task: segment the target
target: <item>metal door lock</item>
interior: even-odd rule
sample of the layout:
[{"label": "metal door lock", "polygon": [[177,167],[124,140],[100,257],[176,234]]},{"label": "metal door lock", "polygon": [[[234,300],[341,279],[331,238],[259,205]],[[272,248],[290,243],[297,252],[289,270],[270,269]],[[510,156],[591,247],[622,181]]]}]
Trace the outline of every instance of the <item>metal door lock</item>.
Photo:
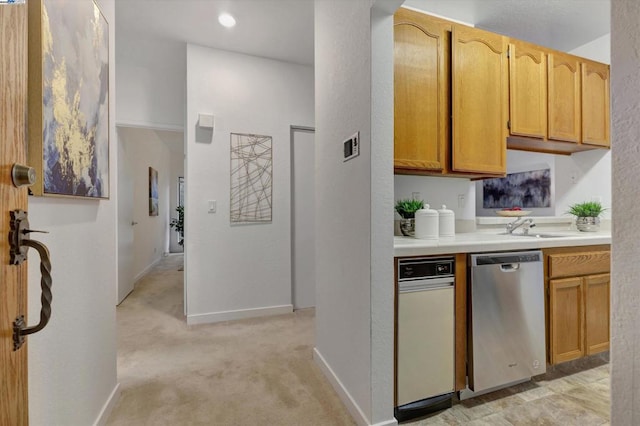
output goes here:
[{"label": "metal door lock", "polygon": [[34,168],[27,166],[19,164],[14,164],[11,173],[12,177],[12,181],[15,187],[29,186],[33,185],[36,181],[36,172]]}]

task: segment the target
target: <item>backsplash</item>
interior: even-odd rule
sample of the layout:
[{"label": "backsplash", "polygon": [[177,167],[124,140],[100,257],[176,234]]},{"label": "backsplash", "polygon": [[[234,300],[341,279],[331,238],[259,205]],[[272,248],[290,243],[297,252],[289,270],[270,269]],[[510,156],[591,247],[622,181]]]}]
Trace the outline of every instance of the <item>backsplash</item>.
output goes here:
[{"label": "backsplash", "polygon": [[[600,201],[606,210],[602,217],[606,219],[611,218],[611,151],[597,150],[575,153],[569,156],[507,150],[507,169],[510,173],[549,167],[551,174],[551,207],[547,208],[531,209],[534,216],[564,216],[570,205],[584,201]],[[477,216],[495,216],[495,209],[482,209],[482,181],[470,181],[469,179],[420,176],[394,175],[394,199],[412,198],[413,193],[419,193],[419,198],[437,209],[444,204],[455,213],[457,219],[473,219]]]},{"label": "backsplash", "polygon": [[467,179],[401,175],[394,175],[394,198],[397,200],[403,198],[412,198],[413,193],[419,193],[418,199],[422,199],[433,208],[438,209],[444,204],[449,209],[454,211],[456,219],[476,219],[475,206],[476,190],[475,183]]}]

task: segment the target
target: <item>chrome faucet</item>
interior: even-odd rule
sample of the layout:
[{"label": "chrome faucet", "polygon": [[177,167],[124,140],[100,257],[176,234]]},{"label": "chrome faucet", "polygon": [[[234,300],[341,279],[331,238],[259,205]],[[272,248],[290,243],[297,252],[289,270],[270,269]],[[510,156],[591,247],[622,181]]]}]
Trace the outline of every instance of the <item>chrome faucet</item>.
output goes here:
[{"label": "chrome faucet", "polygon": [[514,230],[515,230],[523,225],[523,233],[527,236],[529,229],[536,226],[532,218],[528,218],[524,219],[518,217],[516,220],[506,225],[506,230],[507,234],[512,234]]}]

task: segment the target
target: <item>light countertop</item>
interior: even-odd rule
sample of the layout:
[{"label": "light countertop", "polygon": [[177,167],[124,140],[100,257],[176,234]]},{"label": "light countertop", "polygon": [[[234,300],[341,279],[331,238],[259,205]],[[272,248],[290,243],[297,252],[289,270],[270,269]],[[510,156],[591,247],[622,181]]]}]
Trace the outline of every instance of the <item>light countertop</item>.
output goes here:
[{"label": "light countertop", "polygon": [[500,235],[500,231],[489,231],[485,230],[477,232],[460,233],[452,237],[435,240],[423,240],[410,237],[394,236],[394,257],[407,256],[430,255],[461,253],[473,253],[512,250],[523,250],[556,247],[611,244],[611,234],[609,230],[601,230],[597,232],[581,232],[574,230],[568,230],[548,232],[532,229],[530,233],[534,234],[538,233],[562,235],[556,238],[538,238],[527,236],[521,236],[511,235]]}]

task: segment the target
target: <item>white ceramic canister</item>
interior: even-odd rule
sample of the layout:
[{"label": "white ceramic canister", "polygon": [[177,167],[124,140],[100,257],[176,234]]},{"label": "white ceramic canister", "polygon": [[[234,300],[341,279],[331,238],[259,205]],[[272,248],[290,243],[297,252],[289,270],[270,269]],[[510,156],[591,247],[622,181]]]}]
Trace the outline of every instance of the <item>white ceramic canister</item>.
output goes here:
[{"label": "white ceramic canister", "polygon": [[429,204],[425,204],[423,209],[417,210],[415,214],[415,238],[420,239],[438,239],[439,231],[439,215],[437,211],[430,208]]},{"label": "white ceramic canister", "polygon": [[453,211],[446,209],[446,205],[442,205],[441,209],[437,211],[439,215],[439,237],[455,237],[455,215]]}]

